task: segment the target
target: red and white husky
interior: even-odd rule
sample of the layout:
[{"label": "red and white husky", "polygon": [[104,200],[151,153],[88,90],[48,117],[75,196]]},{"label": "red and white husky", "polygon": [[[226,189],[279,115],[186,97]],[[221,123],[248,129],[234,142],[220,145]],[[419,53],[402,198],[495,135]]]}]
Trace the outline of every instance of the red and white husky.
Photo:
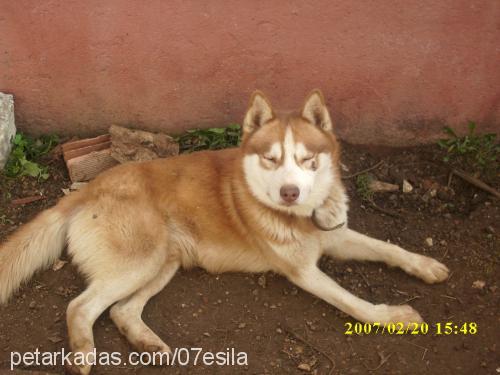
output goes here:
[{"label": "red and white husky", "polygon": [[[87,353],[94,349],[92,326],[100,314],[111,305],[110,317],[133,346],[142,351],[167,352],[170,348],[140,319],[143,308],[149,299],[163,289],[180,267],[201,267],[211,272],[258,272],[273,271],[285,276],[293,283],[359,320],[366,322],[421,322],[421,316],[409,306],[375,305],[352,295],[319,269],[316,264],[322,254],[342,259],[380,261],[395,266],[430,283],[440,282],[447,278],[449,270],[436,260],[407,251],[395,245],[368,237],[347,228],[347,199],[339,171],[339,145],[332,131],[332,123],[321,93],[313,90],[298,113],[277,113],[261,92],[254,93],[244,119],[242,143],[240,148],[190,154],[167,159],[119,166],[99,176],[82,190],[62,199],[56,206],[43,212],[13,235],[0,249],[0,303],[5,303],[14,291],[36,271],[51,264],[61,253],[66,245],[73,262],[88,280],[88,288],[68,305],[67,320],[71,351]],[[90,372],[90,364],[71,368],[75,373],[86,374]]]}]

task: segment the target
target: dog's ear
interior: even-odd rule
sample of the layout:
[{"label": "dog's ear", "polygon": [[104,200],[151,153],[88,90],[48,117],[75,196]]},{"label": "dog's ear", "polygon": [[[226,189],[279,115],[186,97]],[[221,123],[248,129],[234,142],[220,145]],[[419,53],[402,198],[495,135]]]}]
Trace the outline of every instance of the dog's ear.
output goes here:
[{"label": "dog's ear", "polygon": [[252,95],[250,101],[249,107],[246,113],[243,123],[243,135],[247,135],[253,132],[259,128],[267,122],[274,118],[274,114],[271,106],[269,101],[262,92],[257,90]]},{"label": "dog's ear", "polygon": [[320,90],[316,89],[311,92],[307,98],[303,107],[302,112],[302,116],[311,123],[321,128],[326,131],[332,131],[333,125],[327,108],[325,104],[324,98]]}]

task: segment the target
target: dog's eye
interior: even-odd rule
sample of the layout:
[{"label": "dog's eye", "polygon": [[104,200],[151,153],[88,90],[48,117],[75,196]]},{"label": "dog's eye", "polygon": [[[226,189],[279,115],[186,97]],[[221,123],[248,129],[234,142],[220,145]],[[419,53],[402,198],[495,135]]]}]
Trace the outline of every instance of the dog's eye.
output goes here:
[{"label": "dog's eye", "polygon": [[263,155],[262,158],[272,163],[276,163],[277,161],[278,160],[274,157],[270,155]]},{"label": "dog's eye", "polygon": [[306,162],[311,160],[315,158],[315,155],[313,154],[312,154],[305,156],[302,160],[302,162]]}]

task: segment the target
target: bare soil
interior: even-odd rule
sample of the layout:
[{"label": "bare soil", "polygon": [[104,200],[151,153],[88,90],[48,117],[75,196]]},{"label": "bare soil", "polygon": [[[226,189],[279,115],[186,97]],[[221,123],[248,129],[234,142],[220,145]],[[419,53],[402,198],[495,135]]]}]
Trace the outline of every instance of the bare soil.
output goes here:
[{"label": "bare soil", "polygon": [[[93,374],[154,374],[166,372],[184,374],[279,374],[283,373],[348,374],[491,374],[500,372],[500,327],[498,279],[500,252],[500,204],[495,198],[454,176],[448,189],[449,166],[441,162],[443,153],[434,146],[402,149],[374,149],[344,145],[343,161],[348,169],[346,176],[383,161],[380,167],[370,172],[380,180],[401,185],[403,178],[408,179],[415,189],[410,193],[376,193],[374,200],[379,207],[396,212],[399,216],[386,215],[361,199],[356,190],[355,177],[345,180],[351,199],[350,226],[366,234],[398,244],[409,250],[442,260],[451,270],[450,280],[438,285],[428,285],[400,271],[377,263],[344,263],[322,258],[321,267],[348,290],[374,303],[410,304],[420,312],[430,327],[427,335],[391,335],[387,334],[345,335],[345,323],[354,321],[335,308],[295,287],[282,277],[273,274],[257,275],[233,274],[211,275],[199,269],[179,272],[170,284],[146,306],[143,318],[171,347],[202,347],[204,351],[219,352],[231,348],[248,353],[248,366],[175,366],[168,369],[148,366],[95,366]],[[0,306],[0,374],[9,373],[11,352],[68,350],[65,314],[68,302],[84,289],[84,281],[71,265],[56,271],[50,269],[38,274],[5,306]],[[0,236],[1,240],[40,211],[56,203],[70,183],[62,160],[52,160],[51,177],[43,182],[25,178],[13,180],[0,179],[2,194],[0,205]],[[126,356],[132,349],[105,312],[93,327],[98,351],[119,352]],[[437,335],[435,325],[439,322],[452,322],[456,325],[473,322],[478,324],[478,334]],[[64,373],[63,366],[20,366],[19,370]],[[12,206],[12,200],[40,194],[45,198],[28,204]],[[496,171],[487,181],[498,190],[500,182]]]}]

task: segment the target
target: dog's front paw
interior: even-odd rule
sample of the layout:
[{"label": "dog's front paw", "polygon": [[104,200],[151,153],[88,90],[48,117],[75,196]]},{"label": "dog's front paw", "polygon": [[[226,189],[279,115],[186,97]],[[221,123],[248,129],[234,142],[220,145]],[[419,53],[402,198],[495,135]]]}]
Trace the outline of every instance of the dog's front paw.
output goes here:
[{"label": "dog's front paw", "polygon": [[415,264],[412,268],[412,273],[426,282],[430,284],[435,283],[443,282],[448,278],[449,274],[449,269],[445,265],[438,261],[432,258],[424,256],[418,255],[417,256]]},{"label": "dog's front paw", "polygon": [[326,231],[330,231],[341,227],[345,224],[345,220],[336,213],[335,211],[328,207],[321,207],[314,210],[312,216],[312,220],[316,227],[321,230]]},{"label": "dog's front paw", "polygon": [[168,345],[162,342],[152,342],[144,341],[137,344],[137,349],[141,351],[142,352],[147,352],[153,354],[158,353],[162,353],[170,355],[172,354],[172,351]]},{"label": "dog's front paw", "polygon": [[419,313],[409,305],[393,306],[382,304],[384,305],[378,305],[376,306],[379,319],[377,322],[384,323],[402,323],[406,326],[411,323],[419,323],[423,322],[423,320]]}]

